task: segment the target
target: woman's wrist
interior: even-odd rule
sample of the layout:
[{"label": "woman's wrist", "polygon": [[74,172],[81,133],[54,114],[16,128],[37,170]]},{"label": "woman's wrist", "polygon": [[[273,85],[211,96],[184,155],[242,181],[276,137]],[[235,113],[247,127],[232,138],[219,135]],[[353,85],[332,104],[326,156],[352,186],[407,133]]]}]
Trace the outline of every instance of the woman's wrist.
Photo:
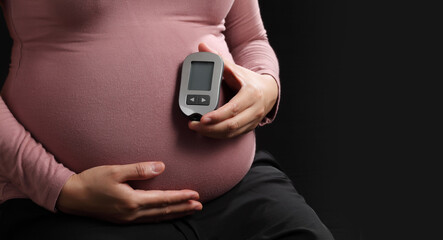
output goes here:
[{"label": "woman's wrist", "polygon": [[264,86],[263,92],[265,96],[265,110],[267,115],[274,107],[276,103],[278,96],[278,85],[276,79],[272,76],[268,74],[261,74]]},{"label": "woman's wrist", "polygon": [[80,187],[76,178],[78,178],[77,174],[73,174],[64,185],[61,191],[60,192],[58,199],[56,203],[56,209],[62,212],[68,213],[70,211],[68,210],[72,208],[73,200],[74,202],[73,197],[82,195],[77,191],[81,188]]}]

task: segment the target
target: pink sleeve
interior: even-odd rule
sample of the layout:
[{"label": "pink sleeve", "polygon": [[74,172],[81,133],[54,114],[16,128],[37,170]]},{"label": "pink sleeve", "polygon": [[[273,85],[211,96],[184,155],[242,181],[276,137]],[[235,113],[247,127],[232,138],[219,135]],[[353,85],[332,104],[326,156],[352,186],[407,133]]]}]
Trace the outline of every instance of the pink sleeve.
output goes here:
[{"label": "pink sleeve", "polygon": [[3,100],[0,95],[0,177],[6,179],[20,191],[39,205],[51,211],[55,211],[55,205],[61,189],[73,172],[66,168],[55,160],[54,156],[46,151],[41,144],[35,141],[31,135],[14,117]]},{"label": "pink sleeve", "polygon": [[275,106],[262,121],[259,126],[264,125],[273,121],[276,115],[280,101],[280,90],[279,67],[277,58],[273,50],[268,41],[267,35],[263,25],[257,0],[236,0],[233,5],[226,19],[226,27],[225,36],[232,55],[236,64],[240,65],[253,71],[262,74],[269,74],[276,80],[278,88],[278,97]]}]

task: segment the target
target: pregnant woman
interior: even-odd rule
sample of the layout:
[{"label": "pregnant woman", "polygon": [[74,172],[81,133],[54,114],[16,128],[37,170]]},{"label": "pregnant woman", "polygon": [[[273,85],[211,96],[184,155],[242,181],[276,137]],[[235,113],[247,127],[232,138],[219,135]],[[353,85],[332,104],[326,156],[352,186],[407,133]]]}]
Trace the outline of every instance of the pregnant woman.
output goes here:
[{"label": "pregnant woman", "polygon": [[[290,181],[278,168],[270,155],[262,152],[256,153],[254,128],[271,122],[277,113],[279,94],[278,61],[268,42],[261,18],[257,0],[38,0],[0,0],[5,18],[13,43],[9,73],[1,93],[0,104],[0,231],[1,239],[169,239],[332,239],[330,233],[293,187]],[[186,56],[197,51],[214,52],[224,59],[224,81],[220,108],[203,116],[200,121],[189,121],[180,111],[178,104],[178,89],[181,64]]]}]

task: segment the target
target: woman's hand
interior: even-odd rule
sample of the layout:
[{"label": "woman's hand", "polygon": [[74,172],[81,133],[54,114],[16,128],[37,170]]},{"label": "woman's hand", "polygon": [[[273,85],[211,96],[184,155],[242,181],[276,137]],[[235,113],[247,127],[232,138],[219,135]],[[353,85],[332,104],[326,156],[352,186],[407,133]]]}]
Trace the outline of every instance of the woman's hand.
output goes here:
[{"label": "woman's hand", "polygon": [[[261,75],[250,70],[235,64],[228,60],[224,59],[224,72],[223,74],[224,80],[230,87],[238,92],[230,101],[218,109],[202,116],[200,122],[196,121],[189,122],[189,128],[203,135],[214,138],[231,138],[255,129],[260,122],[273,107],[276,101],[278,93],[278,87],[274,78],[269,75]],[[210,52],[218,54],[205,44],[201,43],[199,46],[199,52]]]},{"label": "woman's hand", "polygon": [[202,204],[198,202],[199,196],[197,192],[190,190],[170,191],[148,190],[135,190],[125,182],[132,180],[144,180],[152,178],[162,173],[165,167],[163,163],[159,162],[143,162],[134,164],[106,166],[94,167],[83,172],[72,176],[64,186],[59,196],[57,203],[57,209],[62,212],[70,214],[88,216],[116,223],[147,222],[156,222],[180,217],[191,214],[202,209]]}]

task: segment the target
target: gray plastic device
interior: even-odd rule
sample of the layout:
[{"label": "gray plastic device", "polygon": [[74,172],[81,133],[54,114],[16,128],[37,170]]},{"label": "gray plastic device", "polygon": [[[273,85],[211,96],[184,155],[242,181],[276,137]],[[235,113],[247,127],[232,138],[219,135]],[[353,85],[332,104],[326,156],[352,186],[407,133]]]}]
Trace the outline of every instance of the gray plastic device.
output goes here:
[{"label": "gray plastic device", "polygon": [[197,52],[187,56],[184,61],[182,67],[181,79],[179,97],[179,105],[182,112],[192,120],[200,120],[201,116],[217,108],[219,100],[220,89],[224,66],[223,61],[219,55],[207,52]]}]

